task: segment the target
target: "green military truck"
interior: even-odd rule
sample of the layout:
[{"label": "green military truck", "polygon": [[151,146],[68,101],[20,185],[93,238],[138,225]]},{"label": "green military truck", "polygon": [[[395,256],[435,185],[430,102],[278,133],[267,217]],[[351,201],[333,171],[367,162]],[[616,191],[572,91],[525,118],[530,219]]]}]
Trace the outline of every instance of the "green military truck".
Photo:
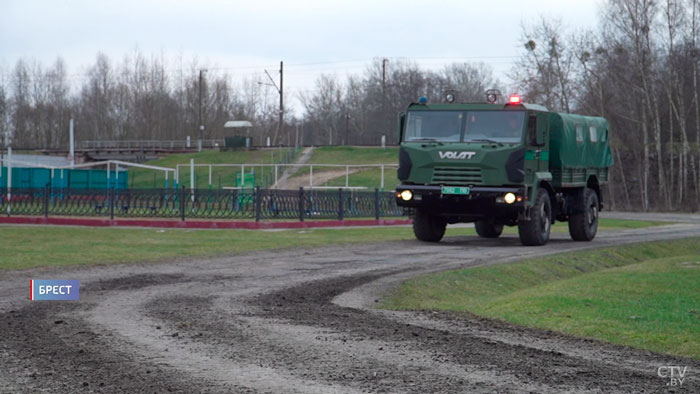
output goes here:
[{"label": "green military truck", "polygon": [[608,122],[604,118],[553,112],[542,106],[522,102],[518,96],[511,96],[505,104],[497,104],[494,95],[490,94],[489,103],[428,103],[424,97],[408,106],[407,112],[400,115],[399,128],[400,141],[398,177],[401,183],[396,190],[396,204],[406,208],[412,217],[415,236],[422,241],[437,242],[442,239],[447,223],[474,222],[479,237],[496,238],[500,236],[504,226],[518,226],[520,241],[525,245],[543,245],[549,240],[551,225],[555,220],[567,221],[571,238],[577,241],[591,241],[597,233],[599,211],[603,208],[601,186],[607,182],[609,168],[613,162],[609,146]]}]

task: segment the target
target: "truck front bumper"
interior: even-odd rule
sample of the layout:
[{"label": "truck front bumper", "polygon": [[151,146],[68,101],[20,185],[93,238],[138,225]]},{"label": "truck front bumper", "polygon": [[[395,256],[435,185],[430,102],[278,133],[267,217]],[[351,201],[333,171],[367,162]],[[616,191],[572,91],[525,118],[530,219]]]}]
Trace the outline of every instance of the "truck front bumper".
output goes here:
[{"label": "truck front bumper", "polygon": [[[506,221],[515,218],[527,208],[527,196],[525,188],[515,187],[499,187],[477,186],[469,187],[469,194],[443,194],[443,186],[401,184],[397,187],[395,195],[397,205],[403,207],[411,209],[425,209],[436,215],[460,217],[460,221],[464,220],[469,221],[487,218],[500,218]],[[516,198],[513,203],[506,203],[505,195],[512,192]],[[409,190],[411,198],[406,200],[401,194]]]}]

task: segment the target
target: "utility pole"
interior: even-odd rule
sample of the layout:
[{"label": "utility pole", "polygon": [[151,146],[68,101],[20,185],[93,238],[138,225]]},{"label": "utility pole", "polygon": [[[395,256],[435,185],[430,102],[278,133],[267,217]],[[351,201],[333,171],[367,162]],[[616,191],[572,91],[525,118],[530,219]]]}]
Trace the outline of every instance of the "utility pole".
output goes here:
[{"label": "utility pole", "polygon": [[201,151],[203,142],[203,134],[205,127],[203,123],[202,114],[202,97],[203,93],[202,89],[203,85],[203,74],[208,70],[200,69],[199,76],[199,137],[198,150]]},{"label": "utility pole", "polygon": [[74,122],[73,118],[71,118],[69,124],[69,158],[71,166],[75,166],[75,155],[74,148],[75,144],[74,141]]},{"label": "utility pole", "polygon": [[280,71],[279,69],[280,77],[279,98],[280,102],[279,107],[280,107],[279,112],[279,120],[278,131],[281,135],[283,127],[284,106],[283,97],[284,99],[283,92],[284,87],[283,80],[283,61],[280,61]]},{"label": "utility pole", "polygon": [[[283,85],[283,61],[280,61],[280,67],[279,71],[280,77],[280,82],[279,87],[266,69],[265,72],[272,84],[264,84],[275,87],[279,94],[279,115],[278,126],[277,130],[273,139],[275,144],[277,141],[277,135],[282,132],[283,124],[284,108]],[[261,81],[259,84],[263,84]]]},{"label": "utility pole", "polygon": [[349,123],[350,115],[346,113],[345,116],[345,145],[350,145],[349,142]]},{"label": "utility pole", "polygon": [[295,144],[295,148],[298,148],[299,146],[299,124],[297,121],[296,125],[296,129]]},{"label": "utility pole", "polygon": [[385,57],[382,61],[382,95],[384,99],[386,96],[386,64],[389,60]]},{"label": "utility pole", "polygon": [[381,130],[384,135],[386,134],[389,128],[389,123],[387,113],[387,107],[386,103],[387,99],[386,92],[386,64],[390,61],[386,58],[382,58],[382,114],[383,122],[381,122],[383,130]]}]

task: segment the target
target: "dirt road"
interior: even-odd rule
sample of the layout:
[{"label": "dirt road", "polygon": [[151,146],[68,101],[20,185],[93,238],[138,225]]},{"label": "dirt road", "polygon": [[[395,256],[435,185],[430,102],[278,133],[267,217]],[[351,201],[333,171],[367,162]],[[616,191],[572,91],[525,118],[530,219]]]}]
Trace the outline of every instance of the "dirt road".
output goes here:
[{"label": "dirt road", "polygon": [[[700,392],[700,363],[546,332],[518,328],[506,324],[445,313],[388,312],[371,309],[379,294],[406,278],[428,271],[506,262],[514,259],[584,248],[700,235],[700,216],[683,216],[686,223],[650,229],[601,233],[593,243],[575,243],[559,234],[545,247],[522,247],[513,235],[496,240],[457,236],[434,246],[411,241],[355,246],[265,252],[206,260],[185,260],[159,264],[111,266],[56,271],[52,270],[4,273],[0,278],[0,393],[76,393],[85,392],[114,393],[359,393],[364,392],[409,393],[581,393]],[[80,302],[29,302],[29,278],[60,278],[81,280]],[[660,366],[688,366],[683,386],[674,388],[656,374]]]}]

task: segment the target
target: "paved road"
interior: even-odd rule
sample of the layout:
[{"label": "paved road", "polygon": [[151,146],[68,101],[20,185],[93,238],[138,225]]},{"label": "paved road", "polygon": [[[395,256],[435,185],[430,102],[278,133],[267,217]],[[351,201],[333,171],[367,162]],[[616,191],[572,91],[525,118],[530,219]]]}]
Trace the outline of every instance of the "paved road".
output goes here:
[{"label": "paved road", "polygon": [[[182,260],[159,264],[80,268],[67,272],[50,270],[4,273],[0,280],[0,393],[71,393],[82,392],[127,393],[166,392],[189,393],[350,393],[373,392],[402,393],[561,393],[611,393],[666,392],[672,389],[656,374],[659,366],[676,365],[689,367],[684,383],[676,392],[700,392],[700,362],[639,351],[475,318],[442,313],[390,312],[371,309],[378,296],[404,279],[424,272],[504,262],[514,259],[586,248],[700,235],[700,216],[682,216],[684,223],[650,229],[603,232],[593,243],[575,243],[559,234],[545,247],[522,247],[514,235],[495,240],[483,240],[473,237],[454,237],[434,246],[408,241],[356,246],[264,252],[205,260]],[[28,278],[57,277],[81,279],[81,301],[73,303],[28,302]],[[615,214],[627,218],[643,218],[638,214]],[[668,220],[672,216],[654,216],[659,220]]]}]

